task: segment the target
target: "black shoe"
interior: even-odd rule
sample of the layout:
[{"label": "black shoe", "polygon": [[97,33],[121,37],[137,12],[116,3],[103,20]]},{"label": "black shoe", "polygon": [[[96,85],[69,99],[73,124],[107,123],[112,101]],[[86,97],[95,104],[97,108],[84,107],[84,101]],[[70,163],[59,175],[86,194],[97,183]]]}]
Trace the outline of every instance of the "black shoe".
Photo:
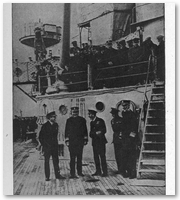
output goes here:
[{"label": "black shoe", "polygon": [[92,176],[96,176],[101,175],[101,172],[94,172],[96,173],[92,174]]},{"label": "black shoe", "polygon": [[84,174],[82,173],[78,173],[79,176],[84,177]]},{"label": "black shoe", "polygon": [[72,175],[68,178],[73,179],[79,178],[75,175]]},{"label": "black shoe", "polygon": [[129,176],[129,174],[128,173],[124,173],[122,174],[123,178],[128,178]]},{"label": "black shoe", "polygon": [[94,172],[96,173],[92,174],[92,176],[101,176],[101,172]]},{"label": "black shoe", "polygon": [[50,179],[48,178],[46,178],[45,181],[50,181]]},{"label": "black shoe", "polygon": [[129,177],[129,179],[133,179],[136,178],[136,175],[133,175]]},{"label": "black shoe", "polygon": [[104,173],[100,176],[105,177],[109,176],[108,175],[107,173]]},{"label": "black shoe", "polygon": [[56,178],[57,179],[61,179],[62,180],[66,178],[64,177],[63,176],[59,174]]}]

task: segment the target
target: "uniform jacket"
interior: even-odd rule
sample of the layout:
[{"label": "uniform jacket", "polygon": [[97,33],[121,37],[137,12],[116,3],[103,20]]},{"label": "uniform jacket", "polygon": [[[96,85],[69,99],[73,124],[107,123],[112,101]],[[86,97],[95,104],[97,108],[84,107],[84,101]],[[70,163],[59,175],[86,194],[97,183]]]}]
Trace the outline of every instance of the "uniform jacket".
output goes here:
[{"label": "uniform jacket", "polygon": [[113,132],[113,143],[121,143],[122,139],[121,134],[122,136],[122,118],[120,117],[115,117],[117,118],[113,118],[111,121],[111,124]]},{"label": "uniform jacket", "polygon": [[[138,123],[137,125],[137,120],[134,112],[130,110],[129,110],[125,112],[122,112],[123,120],[123,125],[122,129],[123,129],[122,133],[123,145],[125,148],[129,148],[131,149],[135,148],[136,143],[137,145],[138,139],[138,135],[137,131],[138,127],[137,128]],[[132,132],[136,134],[135,135],[134,137],[131,137],[131,134]]]},{"label": "uniform jacket", "polygon": [[75,117],[71,117],[67,119],[65,129],[65,141],[69,141],[69,145],[72,146],[79,146],[84,145],[84,141],[88,141],[88,136],[87,131],[86,120],[82,117],[79,116]]},{"label": "uniform jacket", "polygon": [[51,124],[48,120],[44,125],[43,123],[41,130],[39,134],[39,140],[42,146],[43,146],[43,150],[46,151],[53,149],[58,149],[58,142],[57,138],[58,132],[58,125],[57,123]]},{"label": "uniform jacket", "polygon": [[[105,135],[106,131],[106,126],[104,120],[100,118],[99,119],[97,116],[95,120],[90,122],[90,136],[92,139],[92,146],[96,146],[96,145],[98,146],[106,144],[107,142]],[[98,131],[102,132],[98,135],[95,133]]]},{"label": "uniform jacket", "polygon": [[[165,42],[163,41],[161,41],[157,47],[157,56],[160,57],[165,55]],[[163,59],[163,58],[162,57],[162,59]]]},{"label": "uniform jacket", "polygon": [[129,110],[125,112],[124,111],[122,112],[123,120],[123,128],[122,126],[123,133],[123,137],[129,137],[129,135],[132,131],[133,132],[137,133],[137,120],[134,112],[130,110]]}]

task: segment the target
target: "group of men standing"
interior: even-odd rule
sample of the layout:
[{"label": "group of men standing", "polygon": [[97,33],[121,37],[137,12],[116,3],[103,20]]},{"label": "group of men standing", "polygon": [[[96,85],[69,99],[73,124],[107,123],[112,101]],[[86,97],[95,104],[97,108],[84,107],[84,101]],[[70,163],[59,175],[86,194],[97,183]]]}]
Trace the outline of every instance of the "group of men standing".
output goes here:
[{"label": "group of men standing", "polygon": [[137,128],[137,119],[135,114],[130,108],[130,102],[128,101],[124,101],[122,105],[123,106],[122,117],[118,116],[119,110],[115,108],[112,108],[111,113],[113,118],[111,121],[112,128],[114,133],[113,134],[113,140],[115,156],[116,161],[118,170],[117,173],[123,175],[123,177],[135,178],[136,176],[136,162],[137,154],[136,156],[137,149],[137,145],[139,141],[138,139]]},{"label": "group of men standing", "polygon": [[[135,156],[136,148],[137,133],[136,128],[136,119],[134,114],[129,108],[129,101],[123,101],[123,107],[124,109],[122,113],[122,118],[118,114],[119,110],[112,108],[111,112],[113,117],[111,123],[114,134],[113,135],[113,139],[115,154],[115,158],[117,163],[118,169],[118,173],[122,173],[124,177],[136,178],[136,154]],[[88,133],[85,119],[79,115],[79,107],[71,107],[71,117],[67,119],[65,129],[65,142],[69,149],[70,157],[70,178],[78,178],[77,175],[79,176],[84,176],[82,169],[82,158],[84,145],[87,145],[88,141]],[[45,160],[45,173],[46,181],[50,181],[50,171],[49,162],[50,156],[52,156],[53,164],[54,165],[55,177],[58,179],[65,179],[60,173],[58,153],[58,142],[57,138],[58,132],[58,125],[56,122],[56,113],[53,111],[46,116],[48,120],[42,127],[39,135],[39,139],[41,144],[43,148]],[[104,177],[108,176],[107,164],[106,159],[106,146],[107,140],[105,136],[106,132],[106,126],[104,120],[96,116],[97,111],[94,109],[88,109],[88,115],[91,121],[90,124],[90,131],[89,135],[92,139],[92,143],[94,159],[96,170],[91,176],[100,176]],[[77,170],[77,174],[76,176],[76,168]]]}]

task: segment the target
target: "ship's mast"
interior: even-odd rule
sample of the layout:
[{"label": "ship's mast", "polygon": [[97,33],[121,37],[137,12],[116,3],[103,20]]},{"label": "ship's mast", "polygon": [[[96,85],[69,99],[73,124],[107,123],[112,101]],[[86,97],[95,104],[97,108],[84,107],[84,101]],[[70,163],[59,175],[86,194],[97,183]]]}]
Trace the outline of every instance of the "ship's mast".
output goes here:
[{"label": "ship's mast", "polygon": [[63,67],[68,63],[69,59],[69,55],[70,41],[70,23],[71,11],[71,7],[70,3],[65,3],[64,6],[64,14],[63,29],[63,33],[62,48],[61,65],[61,67]]}]

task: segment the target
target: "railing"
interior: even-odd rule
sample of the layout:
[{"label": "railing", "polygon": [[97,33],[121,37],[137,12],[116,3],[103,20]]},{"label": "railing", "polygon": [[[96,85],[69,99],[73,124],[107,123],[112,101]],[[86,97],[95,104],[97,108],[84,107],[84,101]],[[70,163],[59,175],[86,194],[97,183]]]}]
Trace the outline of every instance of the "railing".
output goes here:
[{"label": "railing", "polygon": [[17,62],[13,62],[13,83],[22,83],[29,82],[33,81],[32,82],[36,81],[35,75],[37,72],[37,70],[35,66],[36,66],[37,62],[33,61],[27,62],[19,62],[15,61]]},{"label": "railing", "polygon": [[[148,69],[147,71],[148,65],[150,68],[150,63],[149,65],[147,64],[151,61],[142,61],[144,62],[133,63],[110,67],[100,68],[96,70],[92,68],[92,74],[89,68],[91,68],[89,66],[87,71],[79,71],[64,73],[61,74],[58,79],[64,82],[67,87],[69,92],[76,91],[83,91],[91,89],[101,89],[105,87],[108,88],[118,87],[125,86],[130,86],[138,84],[144,84],[147,74]],[[50,85],[49,86],[46,79],[46,84],[42,85],[42,81],[41,80],[46,77],[47,79],[47,75],[45,76],[40,76],[39,79],[39,91],[52,85],[52,80]],[[153,70],[152,69],[149,73],[149,74],[153,74]],[[55,75],[52,75],[48,77],[55,77]]]},{"label": "railing", "polygon": [[[135,63],[131,63],[115,66],[101,67],[97,65],[91,65],[87,64],[86,70],[82,71],[73,71],[63,72],[62,74],[58,74],[56,69],[54,74],[46,74],[42,76],[37,75],[37,71],[36,67],[37,63],[35,62],[14,63],[14,82],[18,84],[25,82],[30,82],[34,83],[34,93],[36,89],[39,93],[45,94],[46,89],[51,86],[57,88],[55,84],[58,80],[62,81],[59,90],[56,91],[59,92],[63,90],[61,86],[66,86],[66,91],[70,92],[91,90],[93,89],[112,88],[128,86],[132,86],[141,84],[143,85],[146,83],[154,80],[154,62],[152,62],[151,56],[148,61],[144,61]],[[21,70],[21,73],[17,74],[16,73],[17,68]],[[148,73],[148,79],[146,78]],[[49,78],[49,84],[48,81],[48,76]]]}]

